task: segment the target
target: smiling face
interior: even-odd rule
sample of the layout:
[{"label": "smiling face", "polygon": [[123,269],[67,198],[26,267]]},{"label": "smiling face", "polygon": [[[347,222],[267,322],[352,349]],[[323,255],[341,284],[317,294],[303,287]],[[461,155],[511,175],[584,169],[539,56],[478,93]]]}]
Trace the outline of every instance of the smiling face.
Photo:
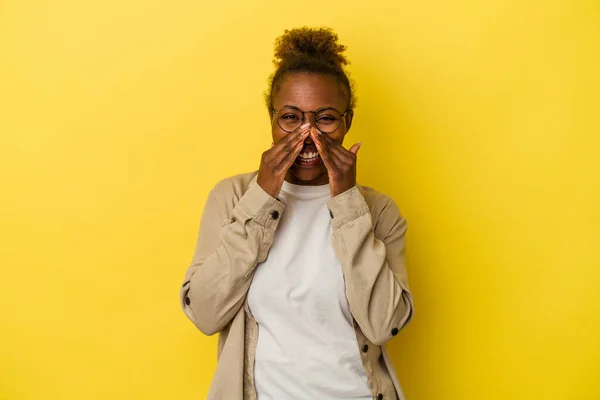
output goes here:
[{"label": "smiling face", "polygon": [[[348,95],[343,89],[335,77],[329,75],[299,72],[286,74],[278,84],[277,91],[273,93],[272,106],[275,111],[279,111],[285,106],[291,106],[304,111],[314,111],[330,107],[336,109],[342,114],[346,111],[348,103]],[[291,183],[309,185],[320,185],[328,183],[327,169],[318,155],[317,149],[309,135],[305,140],[303,150],[288,171],[285,180]],[[352,121],[352,112],[348,112],[345,117],[342,117],[338,128],[333,133],[328,133],[329,137],[342,144],[345,136],[349,129]],[[275,144],[289,133],[282,129],[277,122],[278,114],[271,114],[272,137]],[[315,113],[305,113],[305,123],[309,123],[311,127],[315,129]],[[323,115],[323,124],[329,123],[331,116]],[[317,154],[316,161],[313,157]],[[292,118],[290,115],[285,118]]]}]

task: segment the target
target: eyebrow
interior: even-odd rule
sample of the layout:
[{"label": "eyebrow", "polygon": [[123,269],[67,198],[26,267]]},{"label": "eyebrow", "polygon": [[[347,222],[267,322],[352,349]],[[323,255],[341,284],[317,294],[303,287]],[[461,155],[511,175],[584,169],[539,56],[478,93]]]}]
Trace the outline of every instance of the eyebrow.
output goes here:
[{"label": "eyebrow", "polygon": [[274,110],[277,111],[278,111],[286,107],[290,107],[298,109],[305,112],[316,112],[320,110],[327,109],[334,109],[341,113],[341,112],[337,107],[331,106],[326,106],[320,107],[314,110],[304,110],[301,108],[297,106],[288,104],[284,104],[279,110]]}]

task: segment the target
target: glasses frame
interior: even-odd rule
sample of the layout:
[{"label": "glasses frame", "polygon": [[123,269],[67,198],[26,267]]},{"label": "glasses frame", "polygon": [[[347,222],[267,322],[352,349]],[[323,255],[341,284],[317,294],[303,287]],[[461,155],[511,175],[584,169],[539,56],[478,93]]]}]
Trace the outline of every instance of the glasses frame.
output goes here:
[{"label": "glasses frame", "polygon": [[[324,107],[320,108],[315,111],[309,110],[302,110],[297,107],[288,105],[284,105],[281,109],[277,111],[271,106],[271,111],[273,115],[278,115],[285,108],[290,108],[298,111],[302,113],[302,120],[300,126],[306,121],[305,113],[312,113],[316,115],[320,112],[327,110],[334,110],[340,114],[340,121],[338,125],[334,130],[330,132],[326,132],[326,134],[330,134],[334,132],[338,129],[341,124],[341,119],[345,117],[351,109],[345,109],[347,110],[343,113],[333,107]],[[293,131],[289,131],[280,126],[279,119],[279,115],[277,118],[277,123],[280,129],[287,133],[292,133]],[[318,124],[315,119],[315,125],[318,129]]]}]

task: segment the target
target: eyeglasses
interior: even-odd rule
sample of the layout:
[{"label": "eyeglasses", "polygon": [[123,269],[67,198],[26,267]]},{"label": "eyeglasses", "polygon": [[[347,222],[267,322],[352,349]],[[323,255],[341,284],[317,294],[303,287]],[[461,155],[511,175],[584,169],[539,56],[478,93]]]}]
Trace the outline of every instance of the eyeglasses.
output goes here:
[{"label": "eyeglasses", "polygon": [[277,116],[277,122],[280,128],[285,132],[290,133],[301,126],[306,120],[305,113],[314,113],[314,124],[321,132],[329,134],[337,130],[341,123],[342,118],[348,113],[347,109],[343,114],[333,107],[329,107],[321,108],[315,111],[303,111],[296,107],[292,106],[285,106],[278,111],[272,109],[272,113]]}]

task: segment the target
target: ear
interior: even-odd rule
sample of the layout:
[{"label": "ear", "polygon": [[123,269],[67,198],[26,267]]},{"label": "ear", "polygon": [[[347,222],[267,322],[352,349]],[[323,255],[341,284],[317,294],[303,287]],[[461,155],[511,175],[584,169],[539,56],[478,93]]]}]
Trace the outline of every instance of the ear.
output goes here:
[{"label": "ear", "polygon": [[349,131],[352,124],[354,112],[353,110],[349,110],[344,118],[345,118],[346,125],[346,129],[347,133]]}]

